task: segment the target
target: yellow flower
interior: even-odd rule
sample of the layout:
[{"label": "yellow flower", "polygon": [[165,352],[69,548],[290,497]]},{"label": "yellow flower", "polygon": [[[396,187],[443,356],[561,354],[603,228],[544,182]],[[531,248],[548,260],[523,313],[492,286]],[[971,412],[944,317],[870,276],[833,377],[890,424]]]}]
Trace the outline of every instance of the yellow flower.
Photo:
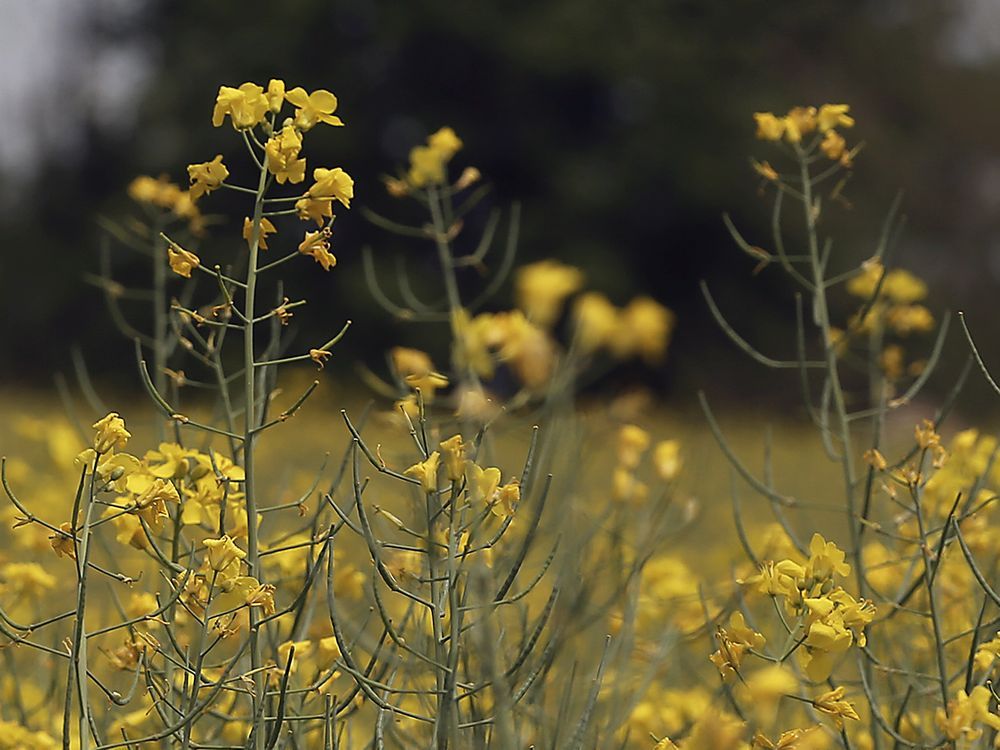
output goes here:
[{"label": "yellow flower", "polygon": [[465,459],[465,445],[460,434],[456,434],[450,438],[441,442],[439,446],[443,456],[446,471],[446,475],[450,481],[455,482],[460,480],[464,477]]},{"label": "yellow flower", "polygon": [[826,541],[822,535],[814,533],[809,546],[810,556],[806,566],[806,578],[814,578],[820,580],[831,579],[834,575],[843,577],[850,576],[851,566],[845,562],[846,553],[838,548],[835,543]]},{"label": "yellow flower", "polygon": [[984,724],[994,730],[1000,730],[1000,717],[988,711],[992,695],[988,687],[982,685],[976,685],[969,695],[963,690],[958,690],[955,700],[949,701],[948,712],[939,706],[936,711],[936,723],[949,739],[955,740],[962,739],[973,741],[982,736],[982,728],[976,724]]},{"label": "yellow flower", "polygon": [[852,704],[844,699],[845,687],[840,686],[815,698],[813,704],[818,710],[831,716],[838,729],[842,730],[845,718],[857,721],[860,717]]},{"label": "yellow flower", "polygon": [[835,161],[841,159],[845,153],[846,147],[846,142],[844,138],[834,130],[827,130],[823,140],[820,145],[821,152],[830,159]]},{"label": "yellow flower", "polygon": [[426,459],[411,466],[404,471],[404,475],[415,478],[419,481],[424,492],[430,494],[437,491],[437,475],[440,458],[439,451],[434,451]]},{"label": "yellow flower", "polygon": [[300,244],[298,249],[300,253],[311,256],[322,266],[325,271],[329,271],[336,263],[336,258],[329,251],[330,245],[329,240],[331,233],[330,227],[324,227],[320,230],[306,233],[305,238]]},{"label": "yellow flower", "polygon": [[395,347],[390,350],[390,359],[397,376],[404,378],[410,375],[423,376],[435,370],[431,357],[425,352],[416,349],[404,347]]},{"label": "yellow flower", "polygon": [[800,141],[803,136],[813,132],[816,128],[818,123],[815,107],[795,107],[789,111],[784,119],[786,140],[792,143],[796,143]]},{"label": "yellow flower", "polygon": [[628,424],[621,427],[618,434],[618,443],[617,456],[619,465],[632,470],[636,469],[649,445],[650,439],[649,433],[636,425]]},{"label": "yellow flower", "polygon": [[285,93],[285,99],[296,107],[294,124],[300,131],[307,131],[320,122],[340,127],[344,124],[339,117],[332,114],[336,109],[338,105],[337,97],[327,90],[320,89],[309,94],[302,87],[297,87]]},{"label": "yellow flower", "polygon": [[496,501],[501,478],[500,468],[492,467],[484,469],[476,464],[472,464],[472,476],[470,484],[471,491],[474,501],[481,502],[491,507]]},{"label": "yellow flower", "polygon": [[564,299],[580,289],[584,281],[583,273],[578,269],[550,259],[523,266],[515,274],[515,289],[517,304],[531,321],[543,327],[549,327],[558,319]]},{"label": "yellow flower", "polygon": [[665,440],[658,442],[653,451],[653,464],[660,479],[666,482],[672,481],[679,474],[682,464],[680,456],[680,442],[676,440]]},{"label": "yellow flower", "polygon": [[269,110],[269,101],[264,95],[263,88],[255,84],[248,82],[236,88],[224,86],[220,87],[213,113],[213,125],[217,127],[221,126],[226,116],[230,116],[234,128],[241,129],[251,128],[261,122]]},{"label": "yellow flower", "polygon": [[332,352],[320,349],[309,349],[309,356],[317,365],[319,369],[323,369],[327,360],[332,356]]},{"label": "yellow flower", "polygon": [[354,181],[342,168],[336,167],[331,169],[323,168],[316,168],[313,173],[314,183],[307,192],[307,197],[314,199],[334,199],[340,202],[346,207],[350,208],[350,201],[354,195]]},{"label": "yellow flower", "polygon": [[28,562],[10,562],[0,567],[0,580],[5,584],[6,592],[19,596],[37,596],[47,590],[53,589],[56,584],[56,578],[50,574],[41,566],[36,563]]},{"label": "yellow flower", "polygon": [[221,574],[222,578],[232,577],[238,574],[240,563],[246,556],[246,552],[237,547],[231,537],[225,535],[218,539],[206,539],[203,544],[208,550],[208,564],[211,569]]},{"label": "yellow flower", "polygon": [[911,305],[895,305],[886,312],[886,323],[898,334],[904,336],[914,332],[928,332],[933,330],[935,321],[932,313],[924,305],[915,304]]},{"label": "yellow flower", "polygon": [[762,140],[777,141],[781,139],[784,133],[785,123],[771,112],[758,112],[753,115],[757,125],[757,130],[756,137]]},{"label": "yellow flower", "polygon": [[75,541],[72,532],[72,524],[68,522],[63,522],[59,527],[60,533],[55,533],[49,536],[51,546],[56,555],[60,558],[65,557],[76,558]]},{"label": "yellow flower", "polygon": [[[259,232],[258,247],[263,250],[269,249],[266,240],[267,235],[276,233],[276,229],[272,222],[266,217],[262,217]],[[253,227],[253,222],[249,217],[245,217],[242,232],[242,236],[249,245],[252,241]]]},{"label": "yellow flower", "polygon": [[576,342],[581,351],[588,354],[610,343],[618,326],[619,310],[603,295],[596,292],[589,292],[580,296],[576,301],[573,315],[576,327]]},{"label": "yellow flower", "polygon": [[304,197],[297,200],[294,205],[298,216],[301,220],[311,220],[315,221],[318,227],[322,227],[326,218],[333,216],[332,203],[332,199],[316,199],[308,197]]},{"label": "yellow flower", "polygon": [[269,82],[266,95],[269,110],[273,113],[279,112],[285,99],[285,84],[283,80],[277,79],[271,79]]},{"label": "yellow flower", "polygon": [[675,324],[675,317],[672,311],[648,297],[638,297],[630,302],[619,317],[617,330],[611,342],[611,351],[616,357],[621,358],[637,355],[652,365],[663,359]]},{"label": "yellow flower", "polygon": [[291,124],[285,124],[281,131],[270,138],[266,145],[267,165],[268,169],[275,177],[279,184],[290,183],[298,183],[304,181],[306,161],[299,158],[302,142],[301,133]]},{"label": "yellow flower", "polygon": [[518,480],[514,480],[502,486],[497,490],[495,502],[491,503],[490,508],[492,514],[501,518],[506,518],[512,515],[520,501],[520,486]]},{"label": "yellow flower", "polygon": [[905,269],[892,269],[886,276],[882,286],[882,292],[891,300],[896,303],[903,304],[913,303],[924,299],[927,294],[927,284]]},{"label": "yellow flower", "polygon": [[190,278],[192,271],[200,266],[200,258],[195,254],[182,248],[178,245],[172,245],[167,248],[168,262],[172,270],[177,274],[186,278]]},{"label": "yellow flower", "polygon": [[111,412],[91,426],[96,432],[94,442],[94,450],[100,455],[119,448],[124,448],[131,435],[125,428],[124,421],[117,412]]},{"label": "yellow flower", "polygon": [[229,175],[228,169],[224,164],[220,153],[212,161],[188,165],[187,169],[190,181],[190,192],[192,200],[197,200],[202,196],[220,187]]},{"label": "yellow flower", "polygon": [[820,107],[818,115],[818,126],[821,132],[826,132],[834,128],[838,127],[851,128],[855,123],[854,119],[847,114],[850,108],[847,104],[825,104]]},{"label": "yellow flower", "polygon": [[870,258],[862,263],[861,273],[850,278],[846,285],[846,289],[851,295],[865,299],[870,299],[875,293],[876,288],[885,271],[884,266],[878,258]]},{"label": "yellow flower", "polygon": [[429,147],[443,155],[446,160],[450,160],[458,150],[462,148],[463,144],[451,127],[443,127],[428,137],[428,143]]},{"label": "yellow flower", "polygon": [[446,127],[439,130],[427,138],[427,145],[414,147],[410,153],[410,167],[407,177],[409,184],[415,187],[423,187],[429,184],[442,184],[445,180],[445,168],[448,163],[462,146],[462,142],[451,128]]},{"label": "yellow flower", "polygon": [[764,636],[746,626],[743,614],[739,612],[733,612],[730,618],[729,628],[719,628],[717,637],[721,647],[709,657],[718,669],[724,681],[730,682],[737,676],[746,652],[751,649],[762,649],[766,642]]}]

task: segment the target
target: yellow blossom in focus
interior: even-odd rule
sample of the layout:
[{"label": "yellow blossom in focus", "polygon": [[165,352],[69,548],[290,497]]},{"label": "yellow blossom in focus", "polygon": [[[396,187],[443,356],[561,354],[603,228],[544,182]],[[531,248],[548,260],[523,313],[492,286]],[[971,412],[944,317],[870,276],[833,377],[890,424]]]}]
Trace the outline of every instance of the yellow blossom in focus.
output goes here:
[{"label": "yellow blossom in focus", "polygon": [[440,458],[440,452],[434,451],[423,461],[411,466],[404,471],[404,475],[417,479],[425,493],[430,494],[437,491],[437,475]]},{"label": "yellow blossom in focus", "polygon": [[248,82],[237,88],[221,86],[217,98],[213,114],[212,122],[215,127],[221,126],[226,116],[230,117],[235,129],[244,129],[253,127],[262,121],[269,110],[269,103],[261,86]]},{"label": "yellow blossom in focus", "polygon": [[75,541],[72,531],[72,523],[65,522],[59,525],[59,531],[49,536],[51,546],[58,558],[67,557],[75,559],[76,555]]},{"label": "yellow blossom in focus", "polygon": [[[271,221],[267,217],[262,217],[259,232],[258,247],[263,250],[268,249],[266,238],[269,234],[274,234],[277,230]],[[253,222],[249,217],[245,217],[242,232],[242,236],[248,244],[252,244],[253,228]]]},{"label": "yellow blossom in focus", "polygon": [[211,569],[219,573],[222,578],[235,576],[238,572],[240,563],[246,556],[246,552],[237,547],[230,536],[226,535],[218,539],[206,539],[203,544],[208,549],[208,563]]},{"label": "yellow blossom in focus", "polygon": [[543,327],[549,327],[558,319],[564,299],[580,289],[584,281],[583,273],[579,269],[548,259],[521,267],[515,275],[515,289],[517,304],[531,321]]},{"label": "yellow blossom in focus", "polygon": [[850,565],[845,562],[846,553],[833,542],[827,542],[821,534],[814,533],[809,546],[810,556],[805,569],[805,577],[820,580],[830,579],[834,576],[846,577],[850,575],[851,569]]},{"label": "yellow blossom in focus", "polygon": [[466,447],[460,434],[456,434],[450,438],[440,443],[439,447],[444,458],[444,462],[447,478],[451,481],[455,482],[460,480],[464,477],[465,461],[465,453]]},{"label": "yellow blossom in focus", "polygon": [[332,233],[329,227],[324,227],[320,230],[306,233],[298,248],[299,253],[313,257],[327,272],[336,264],[336,257],[329,252],[330,244],[329,239]]},{"label": "yellow blossom in focus", "polygon": [[117,412],[111,412],[93,424],[92,428],[96,431],[94,441],[94,450],[100,455],[116,449],[124,448],[131,435],[125,428],[124,421]]},{"label": "yellow blossom in focus", "polygon": [[336,111],[338,104],[337,97],[329,91],[320,89],[308,94],[302,87],[297,87],[285,92],[285,99],[297,108],[294,117],[295,127],[302,131],[307,131],[320,122],[335,126],[340,126],[344,124],[340,118],[332,113]]},{"label": "yellow blossom in focus", "polygon": [[224,165],[221,153],[208,162],[188,165],[187,169],[191,184],[190,191],[192,199],[196,200],[219,187],[229,175],[228,168]]},{"label": "yellow blossom in focus", "polygon": [[274,175],[278,184],[302,182],[305,178],[306,160],[299,157],[302,144],[302,137],[299,131],[290,124],[285,124],[282,129],[268,140],[265,147],[267,168]]},{"label": "yellow blossom in focus", "polygon": [[350,208],[350,202],[354,195],[354,180],[340,166],[331,169],[319,167],[313,170],[314,183],[307,192],[307,197],[316,200],[337,200],[346,207]]},{"label": "yellow blossom in focus", "polygon": [[786,140],[792,143],[798,143],[802,137],[814,131],[818,125],[816,111],[815,107],[795,107],[789,111],[784,119]]},{"label": "yellow blossom in focus", "polygon": [[168,262],[172,270],[177,274],[186,278],[190,278],[192,271],[200,266],[200,258],[195,254],[182,248],[177,245],[171,245],[167,249]]},{"label": "yellow blossom in focus", "polygon": [[852,704],[844,699],[845,689],[842,685],[832,690],[822,694],[813,700],[813,705],[820,711],[831,716],[837,728],[842,730],[844,725],[844,718],[858,721],[860,717]]},{"label": "yellow blossom in focus", "polygon": [[271,79],[268,85],[266,95],[269,110],[273,113],[279,112],[285,99],[285,84],[283,80],[279,79]]}]

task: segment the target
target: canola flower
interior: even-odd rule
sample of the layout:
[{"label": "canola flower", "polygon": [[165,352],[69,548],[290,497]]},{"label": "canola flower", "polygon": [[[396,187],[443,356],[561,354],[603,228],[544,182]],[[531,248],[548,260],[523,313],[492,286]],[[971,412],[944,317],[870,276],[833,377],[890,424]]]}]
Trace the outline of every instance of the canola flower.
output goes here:
[{"label": "canola flower", "polygon": [[[229,153],[190,166],[187,191],[165,179],[139,178],[128,189],[157,231],[159,271],[204,282],[214,296],[183,303],[170,291],[164,325],[145,349],[168,351],[143,380],[163,418],[151,443],[114,411],[94,423],[84,444],[69,426],[18,425],[63,468],[51,485],[34,466],[6,460],[3,481],[14,499],[1,515],[11,544],[0,551],[0,632],[13,668],[0,675],[0,747],[56,747],[65,733],[75,745],[172,743],[181,747],[368,746],[377,735],[390,747],[543,746],[573,735],[594,746],[684,750],[987,747],[1000,727],[993,685],[999,666],[994,573],[997,440],[973,428],[953,435],[937,421],[918,421],[904,450],[882,438],[878,422],[911,399],[934,363],[921,338],[939,324],[925,282],[901,268],[885,269],[883,251],[864,264],[821,255],[818,225],[834,209],[814,176],[849,169],[859,149],[846,143],[855,124],[846,104],[791,108],[785,116],[757,113],[758,134],[785,150],[753,165],[765,192],[802,211],[772,252],[744,243],[757,270],[786,272],[805,291],[800,360],[756,359],[807,374],[808,413],[822,426],[821,445],[844,475],[842,508],[825,485],[812,497],[790,497],[771,476],[750,483],[776,516],[767,523],[736,494],[731,503],[740,548],[684,544],[688,531],[724,538],[727,511],[716,497],[687,498],[685,468],[702,460],[680,439],[660,434],[652,415],[639,409],[599,424],[592,452],[572,454],[570,473],[551,457],[583,430],[571,404],[576,380],[598,357],[662,362],[677,321],[664,305],[641,295],[620,306],[586,285],[584,271],[549,259],[514,272],[515,306],[508,309],[472,296],[463,269],[491,269],[491,256],[463,255],[469,230],[451,198],[483,180],[477,169],[454,165],[464,144],[450,128],[434,133],[386,189],[426,207],[430,221],[406,234],[437,252],[447,302],[442,308],[397,318],[438,326],[425,351],[400,344],[387,352],[388,383],[368,376],[388,401],[370,424],[344,413],[348,445],[334,479],[269,464],[259,445],[296,414],[316,385],[298,399],[273,388],[279,365],[325,366],[337,338],[286,352],[285,326],[302,303],[288,285],[272,297],[269,272],[305,255],[331,271],[333,215],[354,201],[354,182],[343,169],[307,166],[309,140],[321,125],[341,126],[334,95],[272,82],[220,88],[212,122],[233,125],[274,195],[231,182]],[[240,211],[229,229],[245,241],[237,264],[225,264],[197,234],[201,203],[221,189],[254,196],[253,211]],[[542,424],[519,463],[508,460],[506,414],[527,408]],[[179,411],[194,385],[217,388],[216,410]],[[60,690],[45,689],[24,666],[37,657],[52,660]],[[755,477],[717,429],[740,478]],[[805,255],[780,258],[781,241],[803,243]],[[274,349],[259,334],[265,323],[276,332]],[[611,634],[603,652],[592,631]],[[17,498],[22,483],[38,507]],[[147,689],[125,695],[134,677]],[[243,372],[226,369],[242,353]],[[296,452],[314,436],[297,434]]]}]

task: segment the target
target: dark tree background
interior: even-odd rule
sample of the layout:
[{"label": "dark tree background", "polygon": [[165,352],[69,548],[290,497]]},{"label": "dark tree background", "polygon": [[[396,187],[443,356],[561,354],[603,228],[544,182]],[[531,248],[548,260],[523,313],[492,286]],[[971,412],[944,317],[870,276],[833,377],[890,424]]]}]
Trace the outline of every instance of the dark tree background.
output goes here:
[{"label": "dark tree background", "polygon": [[[466,141],[457,163],[477,165],[493,183],[495,204],[524,203],[521,259],[558,258],[585,268],[591,285],[623,304],[633,293],[648,293],[678,312],[679,328],[670,360],[659,372],[634,376],[685,399],[696,385],[742,383],[736,396],[781,399],[789,383],[743,363],[706,314],[696,281],[704,277],[749,338],[774,354],[791,354],[792,308],[784,279],[774,270],[752,278],[753,263],[733,248],[719,217],[728,210],[753,242],[767,245],[768,203],[760,198],[748,156],[769,157],[765,146],[754,141],[751,113],[803,103],[848,102],[859,123],[851,136],[867,142],[846,192],[854,208],[839,211],[838,259],[845,267],[871,255],[881,220],[898,190],[910,221],[893,258],[931,281],[933,310],[965,309],[981,334],[984,352],[1000,363],[992,303],[1000,274],[1000,109],[994,104],[1000,83],[997,52],[975,35],[981,4],[910,0],[633,0],[560,0],[459,3],[440,0],[293,0],[264,4],[232,0],[139,2],[126,13],[94,0],[82,17],[76,42],[88,55],[130,49],[138,80],[117,120],[76,89],[71,65],[63,85],[36,92],[76,132],[70,149],[40,148],[29,170],[8,171],[3,194],[0,294],[4,305],[0,376],[8,384],[43,382],[68,363],[67,344],[79,344],[98,376],[133,383],[128,343],[112,333],[98,292],[81,280],[97,263],[98,215],[119,217],[132,211],[123,189],[138,172],[183,179],[185,164],[239,151],[229,128],[212,129],[209,118],[218,86],[281,77],[289,84],[335,91],[347,128],[308,140],[311,164],[340,164],[357,179],[357,205],[395,211],[378,178],[405,160],[410,147],[446,123]],[[296,321],[307,339],[351,316],[357,323],[338,355],[374,359],[382,349],[412,335],[373,307],[360,274],[360,246],[371,243],[382,258],[394,256],[399,243],[363,221],[356,209],[338,218],[335,251],[341,264],[329,274],[294,272],[295,292],[312,300]],[[33,76],[33,49],[7,66],[9,76]],[[946,370],[954,372],[965,358],[964,342],[952,335]],[[113,69],[88,81],[88,92],[116,85]],[[419,270],[425,259],[411,249],[410,265]],[[127,280],[140,272],[126,262],[120,271]]]}]

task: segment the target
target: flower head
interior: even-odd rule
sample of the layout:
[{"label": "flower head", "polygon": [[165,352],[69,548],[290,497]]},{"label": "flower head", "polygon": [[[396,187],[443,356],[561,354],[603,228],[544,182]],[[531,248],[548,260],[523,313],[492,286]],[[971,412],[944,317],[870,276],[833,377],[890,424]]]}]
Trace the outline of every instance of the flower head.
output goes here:
[{"label": "flower head", "polygon": [[306,163],[305,159],[299,158],[302,142],[302,137],[299,131],[291,124],[286,122],[281,131],[272,136],[266,144],[267,165],[268,169],[275,177],[279,184],[290,183],[298,183],[304,181]]},{"label": "flower head", "polygon": [[200,258],[195,254],[182,248],[178,245],[173,244],[167,248],[168,262],[172,270],[177,274],[186,278],[190,278],[192,271],[200,266]]},{"label": "flower head", "polygon": [[329,227],[324,227],[317,231],[307,232],[298,249],[300,253],[311,256],[322,266],[325,271],[329,271],[336,263],[336,258],[329,252],[331,231]]},{"label": "flower head", "polygon": [[344,124],[340,118],[332,114],[338,106],[338,100],[331,92],[321,89],[308,94],[301,86],[285,92],[285,99],[296,107],[294,122],[295,126],[303,132],[309,130],[320,122],[340,127]]},{"label": "flower head", "polygon": [[247,82],[236,88],[224,86],[220,87],[213,113],[213,125],[217,127],[221,126],[226,116],[230,116],[234,128],[241,129],[251,128],[261,122],[269,110],[270,105],[262,87],[253,83]]},{"label": "flower head", "polygon": [[187,169],[191,185],[190,189],[191,199],[196,200],[219,187],[229,175],[229,171],[222,161],[222,155],[218,154],[211,161],[202,163],[188,165]]},{"label": "flower head", "polygon": [[103,454],[125,446],[131,435],[125,428],[124,421],[117,412],[111,412],[91,426],[96,432],[94,440],[94,450],[99,454]]}]

